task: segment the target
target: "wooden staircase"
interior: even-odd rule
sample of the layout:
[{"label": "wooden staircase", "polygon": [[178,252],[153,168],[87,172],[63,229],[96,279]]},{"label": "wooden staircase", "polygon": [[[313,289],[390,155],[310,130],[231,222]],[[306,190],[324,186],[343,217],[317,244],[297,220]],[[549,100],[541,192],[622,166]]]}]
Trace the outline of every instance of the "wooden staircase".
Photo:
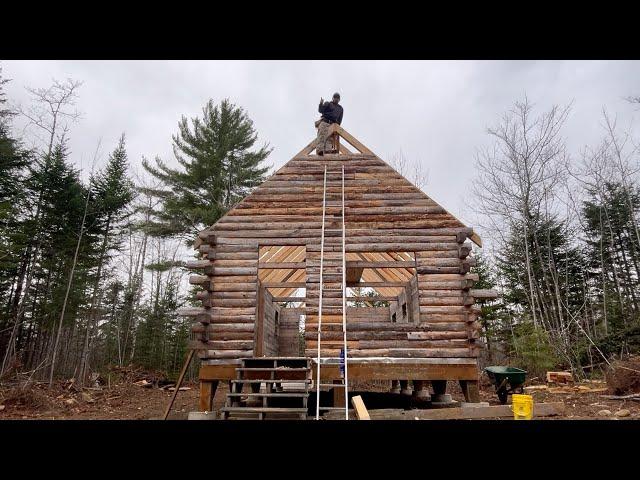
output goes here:
[{"label": "wooden staircase", "polygon": [[[221,419],[255,419],[264,420],[266,416],[273,418],[298,418],[307,419],[309,391],[312,376],[311,359],[304,357],[256,357],[241,359],[241,366],[236,369],[237,378],[231,381],[230,391],[227,395],[225,406],[221,410]],[[248,385],[247,393],[243,392],[244,386]]]}]

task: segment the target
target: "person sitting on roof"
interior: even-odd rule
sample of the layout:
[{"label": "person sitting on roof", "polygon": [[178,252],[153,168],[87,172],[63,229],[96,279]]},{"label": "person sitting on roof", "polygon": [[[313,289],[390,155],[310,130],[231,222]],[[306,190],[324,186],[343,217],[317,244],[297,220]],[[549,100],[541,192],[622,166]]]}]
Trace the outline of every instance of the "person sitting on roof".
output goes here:
[{"label": "person sitting on roof", "polygon": [[329,126],[334,123],[340,125],[343,117],[343,107],[339,105],[340,99],[340,94],[335,92],[331,102],[326,102],[321,98],[318,110],[322,115],[320,120],[315,123],[318,130],[316,153],[319,155],[323,155],[327,151],[331,151],[331,148],[327,148],[327,142],[329,139]]}]

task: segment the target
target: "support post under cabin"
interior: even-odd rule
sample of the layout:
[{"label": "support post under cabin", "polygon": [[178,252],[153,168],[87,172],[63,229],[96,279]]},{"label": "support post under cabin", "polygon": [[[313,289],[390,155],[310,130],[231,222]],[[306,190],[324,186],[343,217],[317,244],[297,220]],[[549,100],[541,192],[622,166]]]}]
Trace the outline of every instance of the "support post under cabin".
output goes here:
[{"label": "support post under cabin", "polygon": [[201,380],[200,385],[200,411],[212,411],[213,407],[213,402],[214,398],[219,382],[218,380]]}]

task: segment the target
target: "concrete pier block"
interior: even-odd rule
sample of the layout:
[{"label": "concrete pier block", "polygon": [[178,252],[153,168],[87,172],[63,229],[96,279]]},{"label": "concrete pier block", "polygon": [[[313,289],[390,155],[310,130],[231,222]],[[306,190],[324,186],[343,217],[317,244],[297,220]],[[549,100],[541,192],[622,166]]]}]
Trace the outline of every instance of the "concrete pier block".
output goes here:
[{"label": "concrete pier block", "polygon": [[193,411],[188,413],[187,421],[188,420],[216,420],[217,418],[216,412],[210,411],[200,412],[202,411]]}]

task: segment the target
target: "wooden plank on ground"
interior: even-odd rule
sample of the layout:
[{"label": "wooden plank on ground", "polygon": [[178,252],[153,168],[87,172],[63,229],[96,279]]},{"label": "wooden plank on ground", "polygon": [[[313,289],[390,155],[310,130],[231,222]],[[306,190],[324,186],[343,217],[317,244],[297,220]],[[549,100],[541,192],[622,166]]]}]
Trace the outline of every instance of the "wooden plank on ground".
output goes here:
[{"label": "wooden plank on ground", "polygon": [[351,399],[353,407],[354,407],[356,416],[358,420],[371,420],[370,416],[360,395],[352,397]]}]

